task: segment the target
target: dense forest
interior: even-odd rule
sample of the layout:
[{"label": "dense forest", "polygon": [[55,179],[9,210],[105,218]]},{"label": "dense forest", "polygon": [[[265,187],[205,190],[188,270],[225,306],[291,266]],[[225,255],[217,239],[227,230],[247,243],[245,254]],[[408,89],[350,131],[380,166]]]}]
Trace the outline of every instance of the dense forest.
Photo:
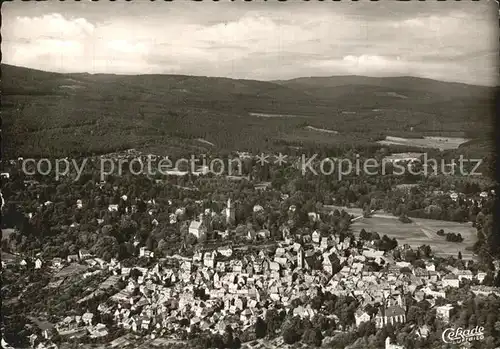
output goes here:
[{"label": "dense forest", "polygon": [[[376,146],[374,142],[390,135],[411,137],[432,136],[453,136],[473,139],[474,143],[463,148],[482,154],[491,150],[490,141],[493,137],[494,89],[490,88],[406,77],[377,79],[358,77],[307,78],[296,80],[272,82],[172,75],[153,75],[131,76],[92,74],[56,74],[2,64],[3,152],[6,157],[13,158],[20,156],[54,157],[99,154],[131,148],[161,153],[204,152],[215,150],[271,150],[301,146],[325,146],[333,148]],[[338,133],[317,131],[322,129],[334,131]]]}]

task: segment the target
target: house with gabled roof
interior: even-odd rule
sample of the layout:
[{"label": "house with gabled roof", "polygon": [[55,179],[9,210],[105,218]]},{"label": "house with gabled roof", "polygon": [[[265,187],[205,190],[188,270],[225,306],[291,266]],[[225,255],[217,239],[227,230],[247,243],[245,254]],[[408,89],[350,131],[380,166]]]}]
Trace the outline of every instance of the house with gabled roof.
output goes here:
[{"label": "house with gabled roof", "polygon": [[316,244],[320,244],[321,235],[316,229],[312,234],[312,236],[311,234],[312,242]]},{"label": "house with gabled roof", "polygon": [[54,257],[56,258],[53,258],[51,262],[53,267],[58,269],[63,267],[63,262],[62,258],[58,257]]},{"label": "house with gabled roof", "polygon": [[427,262],[425,264],[426,270],[435,272],[436,271],[435,269],[435,265],[433,263]]},{"label": "house with gabled roof", "polygon": [[355,319],[356,327],[359,327],[361,323],[367,322],[370,321],[371,317],[370,316],[367,312],[360,308],[354,313]]},{"label": "house with gabled roof", "polygon": [[217,251],[218,253],[225,257],[231,257],[231,256],[233,252],[232,248],[229,246],[222,246],[217,249]]},{"label": "house with gabled roof", "polygon": [[450,316],[454,308],[451,304],[448,304],[434,308],[436,309],[436,317],[441,320],[447,323],[448,321],[449,323]]},{"label": "house with gabled roof", "polygon": [[415,268],[412,272],[414,273],[412,274],[416,276],[414,277],[425,278],[423,279],[428,279],[430,278],[430,274],[428,270],[427,269],[419,268]]},{"label": "house with gabled roof", "polygon": [[226,263],[222,261],[218,261],[216,264],[216,270],[219,272],[225,272],[226,270]]},{"label": "house with gabled roof", "polygon": [[92,255],[88,250],[84,249],[80,249],[78,253],[78,255],[81,261],[85,260],[89,258],[91,258]]},{"label": "house with gabled roof", "polygon": [[209,252],[205,252],[203,260],[204,266],[208,267],[209,268],[215,268],[216,257],[217,253],[215,251],[211,251]]},{"label": "house with gabled roof", "polygon": [[445,276],[442,281],[444,287],[451,287],[458,288],[460,283],[459,278],[455,275],[450,273]]},{"label": "house with gabled roof", "polygon": [[389,323],[393,325],[396,323],[406,323],[406,315],[404,309],[398,305],[394,305],[387,307],[381,307],[375,318],[376,326],[377,328],[381,328],[385,326]]},{"label": "house with gabled roof", "polygon": [[37,269],[41,269],[43,263],[41,259],[39,258],[37,258],[34,263],[34,268]]},{"label": "house with gabled roof", "polygon": [[206,238],[207,228],[203,220],[192,220],[190,224],[188,230],[189,234],[191,234],[195,236],[197,240],[203,240]]},{"label": "house with gabled roof", "polygon": [[472,280],[473,279],[473,275],[472,271],[468,270],[459,270],[454,274],[458,276],[459,281],[462,281],[464,279]]}]

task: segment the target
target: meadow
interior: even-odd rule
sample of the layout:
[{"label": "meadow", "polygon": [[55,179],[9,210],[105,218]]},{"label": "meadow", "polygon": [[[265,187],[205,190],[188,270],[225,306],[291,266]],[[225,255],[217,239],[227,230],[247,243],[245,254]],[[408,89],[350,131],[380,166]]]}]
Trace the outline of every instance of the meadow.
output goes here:
[{"label": "meadow", "polygon": [[465,143],[469,141],[469,139],[458,137],[445,137],[425,136],[421,138],[404,138],[400,137],[386,136],[384,140],[378,141],[379,144],[388,145],[397,145],[418,147],[425,148],[431,148],[443,150],[457,149],[460,145]]},{"label": "meadow", "polygon": [[[351,226],[352,230],[357,236],[363,228],[368,232],[376,232],[381,236],[386,235],[391,238],[396,238],[399,245],[409,244],[412,247],[418,247],[424,244],[430,245],[435,254],[439,256],[457,256],[460,250],[464,259],[474,259],[473,253],[465,248],[471,248],[477,240],[476,228],[472,227],[472,222],[462,223],[449,221],[435,220],[419,218],[411,218],[412,223],[403,223],[394,215],[378,212],[374,214],[369,218],[363,218],[362,208],[350,208],[335,206],[326,206],[325,208],[331,210],[335,209],[344,210],[355,217]],[[460,243],[446,241],[444,236],[437,235],[436,232],[441,229],[446,233],[460,233],[464,240]]]},{"label": "meadow", "polygon": [[[413,247],[418,247],[424,244],[430,245],[435,254],[439,256],[457,256],[459,251],[462,253],[463,258],[470,259],[474,257],[472,252],[465,248],[472,247],[476,241],[476,229],[472,227],[472,223],[461,223],[428,219],[412,218],[413,223],[403,223],[399,221],[397,217],[392,217],[388,215],[374,215],[373,217],[367,218],[361,218],[355,221],[351,227],[356,235],[363,229],[367,231],[375,231],[381,236],[386,235],[391,238],[396,238],[399,245],[407,244]],[[436,232],[441,229],[446,233],[450,233],[461,234],[464,240],[460,243],[446,241],[445,237],[437,235]]]},{"label": "meadow", "polygon": [[12,228],[4,228],[6,229],[2,229],[2,233],[1,238],[3,240],[8,240],[10,235],[16,230]]}]

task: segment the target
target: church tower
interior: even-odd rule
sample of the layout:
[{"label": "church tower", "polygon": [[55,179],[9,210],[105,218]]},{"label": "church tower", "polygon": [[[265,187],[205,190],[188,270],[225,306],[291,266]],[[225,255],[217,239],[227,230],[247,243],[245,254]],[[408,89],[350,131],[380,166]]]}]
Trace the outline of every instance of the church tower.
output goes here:
[{"label": "church tower", "polygon": [[297,268],[301,269],[304,268],[304,251],[301,246],[297,252]]},{"label": "church tower", "polygon": [[230,226],[234,224],[235,222],[235,208],[230,198],[229,198],[227,202],[226,213],[226,224]]}]

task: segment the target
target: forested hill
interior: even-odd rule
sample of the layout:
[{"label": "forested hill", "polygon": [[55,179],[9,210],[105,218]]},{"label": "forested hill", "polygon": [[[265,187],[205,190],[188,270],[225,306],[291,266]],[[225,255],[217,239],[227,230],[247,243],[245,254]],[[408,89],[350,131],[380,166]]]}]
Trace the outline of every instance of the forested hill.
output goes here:
[{"label": "forested hill", "polygon": [[[6,157],[29,156],[58,156],[98,154],[129,148],[144,149],[167,153],[217,150],[264,150],[285,144],[294,145],[315,144],[326,146],[369,144],[386,134],[406,136],[411,129],[412,136],[433,135],[466,136],[480,140],[488,136],[491,128],[494,101],[493,88],[442,82],[409,77],[393,78],[371,78],[352,76],[321,78],[301,78],[292,80],[271,82],[222,78],[175,75],[123,75],[78,73],[58,74],[2,64],[3,151]],[[337,134],[311,131],[318,129],[335,130]]]},{"label": "forested hill", "polygon": [[399,90],[428,92],[426,93],[452,97],[483,97],[495,92],[494,88],[486,86],[472,85],[462,83],[438,81],[430,79],[407,76],[395,77],[370,77],[349,75],[347,76],[315,77],[303,77],[287,80],[276,80],[274,82],[283,86],[293,87],[298,89],[305,90],[319,88],[323,89],[350,86],[373,86],[385,88],[391,88]]}]

